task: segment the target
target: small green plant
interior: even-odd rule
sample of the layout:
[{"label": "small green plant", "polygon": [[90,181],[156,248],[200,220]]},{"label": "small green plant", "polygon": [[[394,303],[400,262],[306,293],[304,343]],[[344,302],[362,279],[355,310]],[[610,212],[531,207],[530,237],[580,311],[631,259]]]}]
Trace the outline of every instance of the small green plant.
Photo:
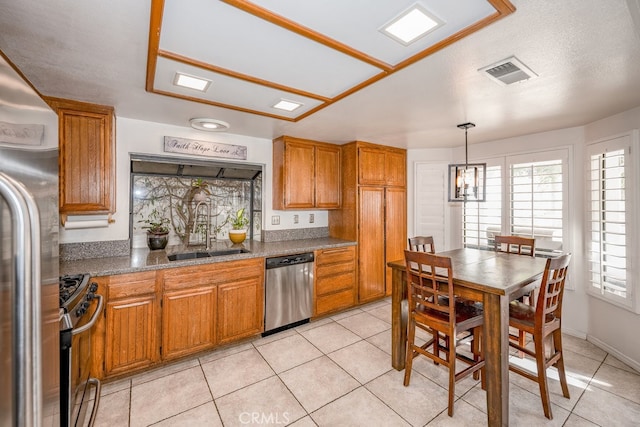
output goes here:
[{"label": "small green plant", "polygon": [[200,189],[210,195],[211,193],[208,187],[209,187],[209,183],[205,181],[201,178],[197,178],[191,181],[191,187],[196,189]]},{"label": "small green plant", "polygon": [[170,223],[169,219],[163,216],[163,214],[154,208],[147,217],[148,218],[138,221],[140,223],[147,224],[140,228],[147,229],[148,233],[153,234],[161,234],[168,233],[169,229],[168,224]]},{"label": "small green plant", "polygon": [[245,214],[245,208],[241,208],[234,215],[230,215],[227,220],[231,225],[233,230],[240,230],[245,229],[248,224],[249,224],[249,220]]}]

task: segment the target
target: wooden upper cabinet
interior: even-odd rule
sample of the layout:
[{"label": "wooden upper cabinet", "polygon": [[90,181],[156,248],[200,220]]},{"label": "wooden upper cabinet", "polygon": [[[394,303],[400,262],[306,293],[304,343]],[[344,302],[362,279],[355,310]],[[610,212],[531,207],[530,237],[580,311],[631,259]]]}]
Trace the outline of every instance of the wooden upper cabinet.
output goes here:
[{"label": "wooden upper cabinet", "polygon": [[112,107],[54,98],[45,98],[50,106],[57,112],[59,121],[59,145],[60,149],[59,166],[59,185],[60,214],[109,214],[115,212],[115,144],[113,135],[114,121],[114,111]]},{"label": "wooden upper cabinet", "polygon": [[393,151],[389,150],[385,152],[385,165],[386,185],[391,186],[406,187],[406,151]]},{"label": "wooden upper cabinet", "polygon": [[323,209],[335,209],[341,207],[341,152],[339,146],[327,145],[316,145],[315,168],[316,172],[315,183],[315,207]]},{"label": "wooden upper cabinet", "polygon": [[273,163],[274,167],[273,180],[273,207],[278,210],[293,209],[336,209],[340,207],[341,197],[340,170],[340,147],[335,145],[283,136],[273,141]]},{"label": "wooden upper cabinet", "polygon": [[362,185],[381,185],[406,187],[406,152],[403,150],[395,150],[391,147],[387,148],[359,147],[358,152],[359,171],[358,182]]}]

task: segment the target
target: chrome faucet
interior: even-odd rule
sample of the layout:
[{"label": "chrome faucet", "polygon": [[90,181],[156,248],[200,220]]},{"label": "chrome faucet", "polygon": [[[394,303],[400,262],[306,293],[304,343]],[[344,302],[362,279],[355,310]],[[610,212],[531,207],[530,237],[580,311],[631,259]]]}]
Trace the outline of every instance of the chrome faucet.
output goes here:
[{"label": "chrome faucet", "polygon": [[210,250],[210,238],[211,218],[211,214],[210,205],[206,202],[202,201],[197,203],[194,213],[194,221],[192,233],[194,234],[197,232],[198,218],[198,212],[201,205],[204,205],[206,208],[206,214],[207,222],[205,236],[205,240],[206,250]]}]

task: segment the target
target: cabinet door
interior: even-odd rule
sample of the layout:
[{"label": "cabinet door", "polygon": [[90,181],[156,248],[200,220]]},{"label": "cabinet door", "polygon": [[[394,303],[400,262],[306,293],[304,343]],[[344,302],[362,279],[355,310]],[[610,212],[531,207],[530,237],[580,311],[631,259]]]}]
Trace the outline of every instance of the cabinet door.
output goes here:
[{"label": "cabinet door", "polygon": [[315,204],[314,185],[315,173],[314,169],[315,161],[315,150],[313,145],[307,143],[287,141],[285,145],[285,163],[284,167],[285,181],[285,208],[313,208]]},{"label": "cabinet door", "polygon": [[385,170],[385,151],[377,148],[360,147],[358,151],[358,156],[359,184],[364,185],[383,185],[386,183]]},{"label": "cabinet door", "polygon": [[402,152],[388,151],[385,155],[385,166],[386,184],[392,186],[406,187],[406,155]]},{"label": "cabinet door", "polygon": [[105,375],[121,373],[134,369],[150,366],[158,360],[158,350],[156,338],[156,295],[148,295],[110,302],[106,303],[105,366]]},{"label": "cabinet door", "polygon": [[386,266],[388,262],[398,260],[404,258],[404,250],[407,246],[406,229],[406,190],[402,188],[387,188],[385,200],[385,258],[386,280],[386,295],[391,295],[391,285],[392,281],[391,277],[392,269]]},{"label": "cabinet door", "polygon": [[59,195],[60,199],[60,212],[64,214],[101,213],[113,213],[115,209],[115,147],[112,134],[113,122],[113,111],[111,107],[51,98],[48,103],[57,111],[59,119],[60,167]]},{"label": "cabinet door", "polygon": [[341,181],[340,177],[341,173],[340,147],[316,146],[316,164],[315,169],[316,173],[315,182],[315,207],[322,209],[336,209],[340,207],[341,203]]},{"label": "cabinet door", "polygon": [[263,331],[264,316],[263,312],[264,302],[263,274],[257,276],[218,285],[218,338],[219,344],[233,341],[243,337],[254,335]]},{"label": "cabinet door", "polygon": [[177,291],[165,292],[163,296],[163,306],[162,323],[163,327],[162,340],[162,358],[166,360],[182,356],[191,353],[213,347],[216,342],[215,336],[216,326],[216,287],[201,287],[197,288]]},{"label": "cabinet door", "polygon": [[360,208],[359,213],[359,241],[358,247],[359,255],[358,262],[359,282],[358,297],[359,303],[375,299],[385,295],[385,261],[384,240],[385,234],[384,207],[385,191],[384,187],[359,187]]}]

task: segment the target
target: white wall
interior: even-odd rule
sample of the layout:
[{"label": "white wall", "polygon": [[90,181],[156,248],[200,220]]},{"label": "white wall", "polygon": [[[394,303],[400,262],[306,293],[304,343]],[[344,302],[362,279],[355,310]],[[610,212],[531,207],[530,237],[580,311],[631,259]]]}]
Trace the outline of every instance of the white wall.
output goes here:
[{"label": "white wall", "polygon": [[[635,368],[640,370],[640,320],[640,316],[631,312],[613,305],[607,302],[590,296],[588,308],[589,314],[588,339],[607,349],[620,359],[631,365],[635,362]],[[590,143],[611,136],[627,132],[631,130],[640,128],[640,107],[597,121],[585,126],[585,142]],[[631,239],[640,239],[640,236],[627,236]]]},{"label": "white wall", "polygon": [[[129,238],[130,176],[129,153],[155,154],[176,157],[190,157],[202,160],[208,158],[169,153],[164,153],[164,136],[182,137],[204,141],[208,141],[247,146],[247,163],[260,164],[264,165],[263,186],[263,229],[270,230],[319,227],[328,227],[328,211],[276,211],[272,209],[272,144],[271,140],[226,133],[213,133],[198,131],[191,128],[117,117],[116,122],[116,212],[113,216],[116,222],[104,228],[67,230],[60,228],[60,243],[91,242],[99,241],[122,240]],[[280,225],[271,225],[271,220],[274,215],[280,216]],[[309,214],[314,214],[315,220],[313,224],[309,224]],[[295,214],[299,215],[299,224],[294,224]],[[219,162],[227,159],[214,159]]]},{"label": "white wall", "polygon": [[[584,126],[471,145],[469,147],[469,161],[481,161],[489,158],[569,147],[570,151],[569,188],[569,238],[567,250],[573,254],[570,276],[574,289],[565,291],[563,329],[570,334],[590,340],[635,368],[640,370],[640,335],[635,331],[640,330],[640,316],[603,301],[593,298],[586,293],[586,283],[584,277],[586,256],[583,238],[586,182],[584,163],[584,150],[586,143],[634,129],[640,128],[640,107]],[[412,235],[414,225],[415,209],[413,198],[415,164],[419,162],[431,162],[437,165],[443,165],[455,159],[464,159],[464,147],[452,150],[408,150],[407,156],[408,178],[408,235]],[[450,226],[446,247],[458,247],[460,240],[460,227],[455,225],[461,222],[459,204],[449,203]],[[446,187],[442,195],[446,198]]]}]

